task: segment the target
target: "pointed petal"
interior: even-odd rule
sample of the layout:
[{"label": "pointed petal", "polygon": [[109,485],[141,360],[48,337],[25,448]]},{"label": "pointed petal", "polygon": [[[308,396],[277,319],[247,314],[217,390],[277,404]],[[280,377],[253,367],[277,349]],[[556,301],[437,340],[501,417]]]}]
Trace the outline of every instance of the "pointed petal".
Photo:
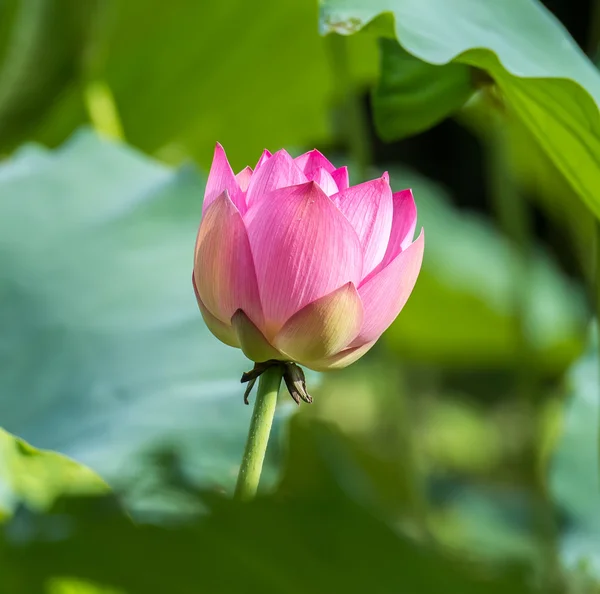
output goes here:
[{"label": "pointed petal", "polygon": [[325,169],[321,168],[314,173],[311,179],[316,182],[323,191],[329,196],[338,193],[338,188],[330,173],[328,173]]},{"label": "pointed petal", "polygon": [[329,173],[333,172],[335,168],[328,159],[317,150],[314,149],[295,158],[295,161],[298,166],[309,179],[319,169],[323,168]]},{"label": "pointed petal", "polygon": [[234,174],[230,166],[223,148],[218,142],[215,148],[214,155],[206,186],[205,190],[203,206],[203,214],[217,197],[227,190],[234,203],[236,203],[235,197],[239,192],[239,187]]},{"label": "pointed petal", "polygon": [[255,167],[254,171],[257,171],[259,167],[263,165],[268,159],[270,159],[272,155],[271,152],[266,149],[265,148]]},{"label": "pointed petal", "polygon": [[343,368],[355,362],[373,347],[376,341],[373,341],[362,345],[345,349],[333,356],[316,361],[303,363],[305,366],[315,371],[329,371]]},{"label": "pointed petal", "polygon": [[361,300],[355,287],[352,283],[348,283],[335,291],[308,304],[288,319],[273,341],[275,346],[294,360],[299,362],[312,361],[332,356],[347,347],[357,335],[362,325],[363,313],[363,308]]},{"label": "pointed petal", "polygon": [[352,344],[357,345],[376,340],[390,325],[398,315],[408,299],[414,287],[421,267],[424,247],[424,234],[422,230],[419,237],[384,268],[372,276],[361,285],[358,290],[364,306],[364,314],[363,325],[359,335]]},{"label": "pointed petal", "polygon": [[364,259],[363,278],[369,274],[382,259],[386,252],[390,236],[393,216],[393,203],[391,189],[387,180],[384,177],[354,186],[333,196],[333,201],[354,227],[361,241]]},{"label": "pointed petal", "polygon": [[225,191],[207,210],[200,225],[195,256],[194,269],[196,284],[201,300],[209,311],[217,318],[228,325],[232,316],[237,309],[243,309],[252,320],[259,324],[262,322],[262,313],[257,285],[253,258],[245,226],[239,212]]},{"label": "pointed petal", "polygon": [[241,191],[245,192],[247,189],[251,178],[253,173],[252,167],[247,166],[242,170],[235,176],[236,180]]},{"label": "pointed petal", "polygon": [[417,220],[417,212],[412,191],[408,189],[393,194],[393,214],[391,234],[386,253],[379,267],[377,268],[383,268],[397,256],[400,252],[408,247],[413,241]]},{"label": "pointed petal", "polygon": [[284,187],[297,185],[307,181],[306,177],[294,162],[291,156],[284,150],[280,150],[271,157],[261,166],[256,170],[249,184],[246,196],[246,203],[249,207],[253,204],[272,191]]},{"label": "pointed petal", "polygon": [[271,339],[292,315],[308,304],[349,282],[357,284],[362,268],[362,254],[359,240],[352,226],[314,181],[297,186],[278,190],[272,193],[269,200],[261,202],[248,212],[248,233],[256,264],[257,279],[265,316],[265,335]]},{"label": "pointed petal", "polygon": [[207,327],[217,339],[230,346],[240,348],[240,346],[233,328],[229,325],[222,322],[211,314],[203,303],[199,296],[195,281],[194,274],[192,274],[192,281],[194,290],[200,311]]},{"label": "pointed petal", "polygon": [[346,190],[349,186],[349,176],[348,167],[344,166],[335,170],[331,173],[332,177],[336,184],[340,192]]},{"label": "pointed petal", "polygon": [[269,343],[261,332],[240,308],[231,318],[231,323],[241,348],[246,356],[251,360],[255,362],[263,362],[272,359],[284,360],[287,358],[279,352]]}]

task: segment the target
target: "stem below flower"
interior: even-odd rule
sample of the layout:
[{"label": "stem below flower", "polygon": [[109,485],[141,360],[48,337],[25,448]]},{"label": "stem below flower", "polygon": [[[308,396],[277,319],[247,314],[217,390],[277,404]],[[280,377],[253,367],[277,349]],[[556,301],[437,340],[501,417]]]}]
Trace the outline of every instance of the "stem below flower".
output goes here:
[{"label": "stem below flower", "polygon": [[241,500],[249,500],[255,496],[258,486],[276,406],[279,389],[282,377],[283,368],[277,365],[269,368],[260,376],[258,389],[247,440],[235,490],[235,498]]}]

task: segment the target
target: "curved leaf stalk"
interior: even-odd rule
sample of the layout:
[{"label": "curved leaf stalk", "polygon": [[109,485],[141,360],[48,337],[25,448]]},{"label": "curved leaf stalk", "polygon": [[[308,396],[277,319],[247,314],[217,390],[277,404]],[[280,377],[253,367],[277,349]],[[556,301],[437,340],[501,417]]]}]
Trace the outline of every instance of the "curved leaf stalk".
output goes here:
[{"label": "curved leaf stalk", "polygon": [[367,180],[368,170],[372,163],[372,146],[366,114],[352,80],[348,54],[348,38],[338,35],[331,35],[326,38],[334,77],[334,83],[337,94],[336,102],[340,109],[337,134],[343,139],[353,163],[356,167],[361,182]]},{"label": "curved leaf stalk", "polygon": [[513,294],[517,341],[515,345],[515,389],[520,402],[520,412],[525,424],[526,442],[521,457],[528,474],[532,476],[533,504],[534,523],[538,542],[542,553],[544,591],[550,593],[562,591],[563,578],[561,572],[557,528],[553,505],[547,482],[547,470],[540,447],[541,435],[546,429],[544,424],[545,416],[540,413],[540,380],[537,369],[536,354],[530,341],[527,326],[530,308],[528,287],[533,253],[532,222],[527,200],[519,191],[508,160],[507,141],[505,137],[507,123],[499,112],[494,112],[490,114],[491,133],[488,139],[488,179],[492,205],[500,227],[516,248],[515,271],[513,278]]},{"label": "curved leaf stalk", "polygon": [[110,87],[103,76],[103,70],[108,54],[108,48],[113,20],[113,11],[116,5],[113,0],[101,0],[94,12],[90,29],[90,33],[83,61],[83,97],[87,112],[94,129],[100,134],[109,138],[124,140],[124,133],[114,96]]}]

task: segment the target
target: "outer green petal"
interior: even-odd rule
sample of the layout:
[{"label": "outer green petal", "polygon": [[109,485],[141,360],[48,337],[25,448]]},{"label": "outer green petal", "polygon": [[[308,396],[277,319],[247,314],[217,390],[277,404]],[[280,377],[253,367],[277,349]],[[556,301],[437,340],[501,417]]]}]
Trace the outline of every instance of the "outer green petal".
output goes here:
[{"label": "outer green petal", "polygon": [[271,359],[284,360],[289,359],[284,356],[269,343],[262,333],[240,308],[231,318],[232,327],[243,352],[249,359],[255,362],[263,362]]},{"label": "outer green petal", "polygon": [[331,293],[312,302],[293,315],[284,325],[274,339],[273,344],[282,352],[289,355],[291,359],[303,363],[307,361],[314,361],[333,356],[348,346],[357,336],[362,324],[363,316],[363,306],[359,295],[353,283],[349,282]]},{"label": "outer green petal", "polygon": [[343,368],[355,362],[373,347],[376,341],[372,341],[361,346],[349,348],[342,351],[334,356],[317,361],[309,361],[302,363],[307,367],[315,371],[330,371]]}]

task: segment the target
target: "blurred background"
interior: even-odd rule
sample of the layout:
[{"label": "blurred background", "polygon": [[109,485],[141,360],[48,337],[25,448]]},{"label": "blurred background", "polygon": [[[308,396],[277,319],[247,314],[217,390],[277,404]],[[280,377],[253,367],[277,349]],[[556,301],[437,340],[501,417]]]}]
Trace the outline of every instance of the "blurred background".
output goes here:
[{"label": "blurred background", "polygon": [[[478,0],[308,0],[196,2],[192,0],[0,0],[0,594],[104,594],[220,592],[532,592],[600,593],[600,482],[598,478],[598,359],[595,314],[595,217],[600,216],[600,75],[594,65],[600,38],[600,4],[592,0],[507,0],[499,4]],[[353,183],[389,172],[394,191],[412,187],[427,240],[423,267],[413,295],[394,324],[366,357],[344,371],[307,376],[315,403],[298,408],[282,393],[259,498],[248,505],[230,501],[250,418],[238,377],[252,365],[240,353],[221,344],[203,327],[189,279],[206,175],[216,141],[223,143],[235,171],[257,161],[263,149],[287,148],[294,155],[316,147],[338,165],[349,164]]]}]

